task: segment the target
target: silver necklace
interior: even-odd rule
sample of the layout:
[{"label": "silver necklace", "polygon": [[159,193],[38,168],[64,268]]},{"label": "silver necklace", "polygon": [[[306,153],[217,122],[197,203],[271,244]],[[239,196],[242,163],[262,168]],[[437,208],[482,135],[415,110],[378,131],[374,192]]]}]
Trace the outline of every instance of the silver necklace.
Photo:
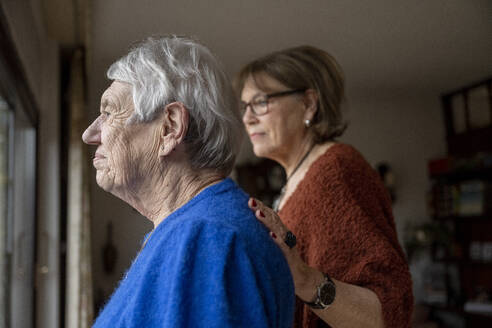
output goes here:
[{"label": "silver necklace", "polygon": [[294,175],[299,168],[308,156],[314,147],[314,143],[303,157],[296,166],[292,172],[286,179],[286,181],[280,192],[280,194],[276,198],[273,203],[273,211],[278,212],[280,204],[284,196],[285,196],[286,188],[290,178]]}]

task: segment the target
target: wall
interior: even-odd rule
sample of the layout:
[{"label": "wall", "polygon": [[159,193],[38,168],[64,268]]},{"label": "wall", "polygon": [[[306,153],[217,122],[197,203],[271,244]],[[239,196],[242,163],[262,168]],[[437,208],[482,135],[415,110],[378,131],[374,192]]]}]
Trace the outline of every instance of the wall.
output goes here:
[{"label": "wall", "polygon": [[388,162],[393,169],[396,177],[396,188],[397,198],[393,209],[401,241],[403,226],[410,221],[419,221],[427,218],[426,205],[426,194],[428,186],[427,165],[427,160],[445,155],[445,135],[440,103],[439,94],[429,94],[413,95],[409,92],[388,91],[384,97],[377,94],[370,95],[349,100],[348,115],[350,123],[349,128],[342,141],[352,144],[363,153],[369,162],[373,166],[382,161]]},{"label": "wall", "polygon": [[1,3],[6,15],[17,50],[40,113],[39,140],[39,191],[38,220],[39,243],[44,243],[43,252],[44,256],[39,259],[40,264],[48,266],[48,273],[38,275],[37,327],[57,327],[59,312],[59,265],[58,261],[59,247],[59,165],[59,95],[58,48],[55,42],[47,37],[45,33],[41,16],[40,0],[22,1],[6,0]]}]

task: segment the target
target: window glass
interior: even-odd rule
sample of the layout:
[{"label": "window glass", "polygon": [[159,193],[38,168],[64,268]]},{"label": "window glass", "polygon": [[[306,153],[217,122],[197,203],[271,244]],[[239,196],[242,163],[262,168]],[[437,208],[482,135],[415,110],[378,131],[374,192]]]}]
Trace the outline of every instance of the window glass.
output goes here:
[{"label": "window glass", "polygon": [[10,279],[10,299],[9,303],[10,309],[10,323],[12,327],[21,328],[31,328],[33,324],[34,257],[35,217],[35,196],[36,140],[35,130],[26,116],[20,102],[15,109],[13,127],[14,133],[10,133],[14,140],[10,142],[14,150],[10,153],[13,158],[10,162],[14,168],[10,170],[12,179],[11,197],[9,197],[9,214],[11,218],[8,230],[11,234],[12,255],[9,275]]},{"label": "window glass", "polygon": [[33,324],[34,255],[35,217],[35,178],[36,156],[36,137],[35,130],[20,107],[14,112],[0,95],[0,328],[14,327],[19,328],[31,328]]},{"label": "window glass", "polygon": [[9,184],[10,179],[9,174],[9,137],[9,123],[11,120],[11,113],[4,99],[0,95],[0,328],[6,328],[7,324],[9,309],[8,305],[9,285],[9,265],[10,253],[8,250],[8,224]]}]

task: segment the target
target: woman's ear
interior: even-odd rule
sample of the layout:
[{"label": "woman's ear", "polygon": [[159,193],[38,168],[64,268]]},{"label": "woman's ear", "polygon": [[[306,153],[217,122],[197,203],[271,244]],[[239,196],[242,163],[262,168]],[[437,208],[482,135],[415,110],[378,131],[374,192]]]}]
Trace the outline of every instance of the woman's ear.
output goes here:
[{"label": "woman's ear", "polygon": [[312,121],[318,109],[318,96],[315,90],[311,89],[307,89],[304,94],[303,99],[304,105],[306,109],[305,115],[304,119]]},{"label": "woman's ear", "polygon": [[184,104],[178,102],[174,102],[167,105],[164,110],[162,121],[162,126],[160,138],[159,156],[167,156],[184,140],[189,126],[189,113]]}]

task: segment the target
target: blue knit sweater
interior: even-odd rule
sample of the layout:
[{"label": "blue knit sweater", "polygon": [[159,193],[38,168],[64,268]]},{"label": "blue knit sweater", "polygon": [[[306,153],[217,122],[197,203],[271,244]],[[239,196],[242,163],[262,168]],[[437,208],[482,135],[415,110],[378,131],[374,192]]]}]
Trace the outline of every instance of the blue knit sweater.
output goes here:
[{"label": "blue knit sweater", "polygon": [[294,287],[288,266],[280,250],[271,239],[266,229],[256,219],[247,205],[248,197],[229,178],[206,189],[162,221],[149,238],[144,248],[136,258],[117,289],[96,320],[93,327],[149,327],[207,327],[292,327],[294,306]]}]

